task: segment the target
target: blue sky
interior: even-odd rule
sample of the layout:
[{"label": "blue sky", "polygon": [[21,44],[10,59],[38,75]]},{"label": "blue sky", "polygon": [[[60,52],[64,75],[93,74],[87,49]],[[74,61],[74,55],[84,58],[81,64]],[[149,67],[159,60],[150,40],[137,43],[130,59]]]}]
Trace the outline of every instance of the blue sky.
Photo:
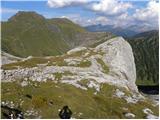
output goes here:
[{"label": "blue sky", "polygon": [[79,24],[83,26],[95,24],[102,24],[107,25],[107,24],[116,26],[121,27],[127,27],[131,25],[143,24],[149,27],[157,27],[158,23],[158,2],[152,1],[150,2],[146,0],[138,1],[132,1],[130,0],[126,1],[122,1],[120,2],[116,0],[85,0],[58,0],[28,1],[3,1],[5,0],[1,1],[1,21],[5,21],[19,11],[34,11],[40,14],[41,14],[47,18],[62,17],[66,17]]},{"label": "blue sky", "polygon": [[[12,11],[14,12],[5,12],[3,13],[2,11],[2,20],[6,20],[5,21],[10,17],[16,13],[16,9],[18,12],[18,10],[31,11],[36,11],[38,13],[43,15],[48,18],[59,17],[71,14],[78,14],[88,17],[93,17],[95,14],[92,12],[88,10],[86,10],[81,6],[73,6],[62,8],[52,8],[48,7],[47,3],[45,2],[47,1],[22,1],[24,2],[20,1],[2,1],[1,5],[3,10],[3,8],[14,10]],[[15,13],[14,11],[15,9]]]}]

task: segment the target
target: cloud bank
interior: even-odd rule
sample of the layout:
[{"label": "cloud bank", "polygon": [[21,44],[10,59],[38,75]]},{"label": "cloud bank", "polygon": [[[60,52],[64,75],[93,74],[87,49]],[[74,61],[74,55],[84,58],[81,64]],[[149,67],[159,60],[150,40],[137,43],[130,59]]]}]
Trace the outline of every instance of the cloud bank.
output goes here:
[{"label": "cloud bank", "polygon": [[79,5],[87,3],[87,0],[48,0],[47,5],[52,8],[52,7],[55,8],[59,8],[68,6]]},{"label": "cloud bank", "polygon": [[[158,27],[158,23],[159,7],[159,3],[155,0],[151,0],[147,2],[147,5],[139,8],[134,4],[130,0],[130,2],[115,0],[99,0],[95,1],[91,0],[48,0],[47,5],[52,8],[60,8],[69,6],[73,6],[77,5],[81,6],[86,10],[88,10],[94,13],[95,13],[96,17],[91,18],[87,18],[83,16],[79,15],[73,15],[66,16],[75,22],[84,26],[88,25],[97,24],[109,25],[113,25],[116,27],[121,27],[126,28],[130,26],[138,25],[146,29],[157,29]],[[132,10],[132,13],[129,12],[129,10]]]},{"label": "cloud bank", "polygon": [[124,2],[116,0],[102,0],[97,3],[94,3],[90,5],[90,9],[94,11],[100,13],[98,14],[111,15],[111,16],[114,15],[120,14],[124,12],[130,8],[131,8],[133,7],[131,3],[127,2]]}]

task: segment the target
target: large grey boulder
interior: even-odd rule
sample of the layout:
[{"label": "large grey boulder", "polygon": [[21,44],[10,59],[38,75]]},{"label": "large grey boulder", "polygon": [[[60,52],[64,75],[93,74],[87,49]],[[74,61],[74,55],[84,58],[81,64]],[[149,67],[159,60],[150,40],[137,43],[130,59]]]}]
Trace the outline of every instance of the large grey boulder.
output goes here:
[{"label": "large grey boulder", "polygon": [[[125,79],[129,82],[125,85],[127,85],[127,87],[133,91],[138,91],[135,83],[136,79],[136,71],[134,58],[131,46],[130,45],[130,44],[121,37],[118,37],[111,39],[102,44],[98,45],[96,48],[96,50],[100,50],[106,54],[103,57],[103,61],[108,65],[110,69],[110,73],[109,74],[117,78],[118,79]],[[118,82],[117,84],[119,84]]]}]

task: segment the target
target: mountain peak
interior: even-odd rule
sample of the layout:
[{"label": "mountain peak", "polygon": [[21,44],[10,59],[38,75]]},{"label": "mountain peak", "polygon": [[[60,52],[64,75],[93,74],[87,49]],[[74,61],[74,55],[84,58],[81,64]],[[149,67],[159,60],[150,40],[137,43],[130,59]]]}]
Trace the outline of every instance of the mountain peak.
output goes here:
[{"label": "mountain peak", "polygon": [[19,20],[17,21],[22,20],[35,19],[45,19],[43,16],[33,11],[18,11],[15,15],[8,19],[8,21],[16,21]]}]

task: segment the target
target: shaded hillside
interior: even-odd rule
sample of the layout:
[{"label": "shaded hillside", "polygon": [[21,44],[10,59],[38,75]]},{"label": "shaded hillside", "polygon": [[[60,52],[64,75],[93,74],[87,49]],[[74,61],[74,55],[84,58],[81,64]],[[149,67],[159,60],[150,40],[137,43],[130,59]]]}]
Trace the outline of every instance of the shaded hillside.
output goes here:
[{"label": "shaded hillside", "polygon": [[158,84],[159,78],[158,79],[159,73],[159,53],[158,55],[159,49],[159,40],[158,31],[148,31],[150,32],[146,32],[139,34],[138,34],[131,38],[130,39],[129,41],[133,49],[134,54],[135,58],[136,67],[137,73],[137,84],[147,84],[149,85],[154,84]]}]

